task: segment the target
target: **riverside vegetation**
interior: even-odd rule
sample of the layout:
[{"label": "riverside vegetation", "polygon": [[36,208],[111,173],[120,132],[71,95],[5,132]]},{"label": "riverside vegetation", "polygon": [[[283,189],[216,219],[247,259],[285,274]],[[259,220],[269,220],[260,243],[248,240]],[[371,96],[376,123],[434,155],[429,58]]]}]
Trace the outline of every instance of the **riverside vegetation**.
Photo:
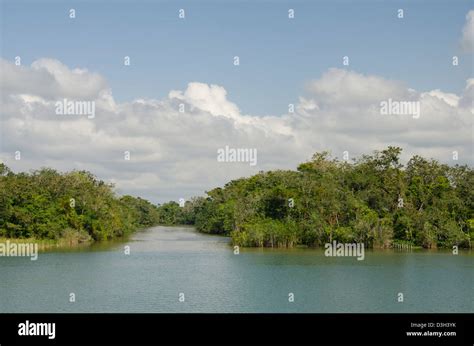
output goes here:
[{"label": "riverside vegetation", "polygon": [[389,147],[369,155],[365,155],[351,163],[331,158],[327,152],[318,153],[308,162],[300,164],[296,170],[262,172],[251,177],[234,180],[225,185],[207,192],[208,197],[193,198],[181,209],[175,201],[160,206],[161,221],[170,224],[193,224],[200,232],[230,235],[234,244],[242,246],[292,247],[297,245],[320,246],[334,241],[363,243],[368,247],[389,247],[399,244],[430,248],[458,246],[471,248],[474,238],[474,170],[466,165],[457,165],[453,167],[417,156],[412,157],[404,167],[400,162],[401,148]]},{"label": "riverside vegetation", "polygon": [[310,161],[300,164],[296,170],[262,172],[251,177],[232,180],[224,186],[208,191],[206,197],[195,197],[185,203],[184,208],[174,201],[157,206],[143,199],[130,196],[117,197],[113,191],[113,186],[96,179],[91,173],[76,171],[62,174],[50,169],[44,169],[30,173],[13,173],[4,165],[0,164],[0,237],[45,239],[53,241],[86,242],[124,236],[138,229],[158,224],[173,225],[193,225],[201,232],[231,236],[234,245],[244,246],[288,247],[301,246],[321,246],[332,241],[364,243],[368,247],[390,247],[400,243],[427,248],[448,247],[471,247],[474,239],[474,170],[466,165],[450,166],[414,155],[404,167],[400,162],[401,149],[396,147],[389,148],[366,155],[350,163],[331,158],[327,152],[316,153]]},{"label": "riverside vegetation", "polygon": [[43,169],[29,173],[13,173],[4,164],[0,164],[0,237],[35,241],[46,247],[57,245],[74,245],[100,240],[107,240],[128,235],[137,229],[151,226],[158,223],[158,207],[145,200],[129,196],[117,197],[113,191],[113,186],[97,179],[90,172],[78,171],[63,174],[51,169]]}]

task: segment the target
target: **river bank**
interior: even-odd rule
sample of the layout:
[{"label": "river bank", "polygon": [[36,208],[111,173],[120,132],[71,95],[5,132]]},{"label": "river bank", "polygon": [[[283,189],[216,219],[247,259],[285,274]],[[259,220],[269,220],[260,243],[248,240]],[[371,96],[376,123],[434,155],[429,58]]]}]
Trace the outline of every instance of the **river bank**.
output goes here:
[{"label": "river bank", "polygon": [[38,246],[38,250],[42,251],[51,250],[49,249],[73,248],[86,247],[92,245],[92,241],[85,242],[81,242],[73,241],[69,239],[65,239],[53,240],[47,239],[25,238],[0,238],[0,243],[5,243],[7,242],[19,244],[35,244]]}]

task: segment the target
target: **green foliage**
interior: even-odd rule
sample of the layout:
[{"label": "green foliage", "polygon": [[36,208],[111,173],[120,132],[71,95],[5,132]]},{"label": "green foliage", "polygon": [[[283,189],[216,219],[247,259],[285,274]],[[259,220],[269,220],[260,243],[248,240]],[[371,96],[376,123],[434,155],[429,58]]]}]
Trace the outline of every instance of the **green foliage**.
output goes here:
[{"label": "green foliage", "polygon": [[0,237],[48,239],[65,239],[69,242],[109,239],[126,235],[141,227],[148,227],[159,223],[168,225],[183,224],[194,225],[201,232],[231,236],[234,244],[245,246],[291,247],[299,245],[318,246],[334,240],[341,242],[364,242],[366,246],[388,247],[395,243],[429,248],[458,246],[471,248],[474,240],[474,170],[467,166],[449,166],[414,155],[404,167],[400,162],[401,148],[389,147],[383,151],[363,156],[352,163],[332,159],[327,152],[316,153],[310,161],[300,164],[297,171],[271,171],[231,181],[224,186],[207,192],[207,197],[193,198],[182,207],[175,202],[169,202],[157,207],[143,199],[130,196],[116,197],[112,186],[96,179],[91,173],[80,171],[62,174],[50,169],[41,169],[30,174],[22,173],[14,174],[4,165],[0,163]]},{"label": "green foliage", "polygon": [[150,226],[158,223],[158,214],[157,207],[145,200],[128,196],[117,198],[113,191],[113,186],[96,179],[91,173],[83,171],[77,171],[61,174],[51,169],[42,169],[28,174],[24,173],[14,174],[5,165],[0,164],[0,237],[15,238],[28,238],[57,240],[65,239],[70,243],[87,242],[91,240],[103,240],[123,236],[132,232],[138,228]]},{"label": "green foliage", "polygon": [[[287,247],[298,245],[319,245],[336,240],[342,242],[364,242],[366,246],[389,247],[394,242],[429,248],[458,246],[471,248],[474,235],[474,171],[468,166],[449,167],[434,160],[427,160],[418,156],[411,158],[405,168],[400,162],[401,148],[389,147],[382,151],[364,156],[350,164],[331,158],[327,152],[316,153],[310,161],[299,165],[297,171],[280,171],[262,172],[251,177],[234,180],[224,186],[207,192],[208,197],[197,199],[189,203],[186,210],[175,208],[178,219],[193,223],[201,232],[230,235],[235,244],[243,246],[264,246]],[[289,198],[294,200],[294,207],[290,206]]]}]

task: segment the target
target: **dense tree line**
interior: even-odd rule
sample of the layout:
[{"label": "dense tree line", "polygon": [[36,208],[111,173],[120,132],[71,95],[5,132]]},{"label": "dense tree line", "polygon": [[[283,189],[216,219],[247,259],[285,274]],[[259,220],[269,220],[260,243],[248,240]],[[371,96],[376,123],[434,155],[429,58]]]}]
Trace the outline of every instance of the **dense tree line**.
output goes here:
[{"label": "dense tree line", "polygon": [[292,247],[297,245],[320,246],[334,240],[341,242],[363,242],[370,247],[388,247],[399,241],[427,248],[459,246],[471,248],[474,238],[474,170],[467,166],[450,166],[416,156],[412,157],[404,167],[400,162],[401,148],[390,147],[385,150],[364,156],[351,163],[331,158],[327,152],[315,154],[311,161],[300,164],[296,171],[271,171],[231,181],[224,186],[208,191],[206,197],[194,197],[181,208],[177,202],[168,202],[158,207],[143,199],[130,196],[116,197],[112,185],[95,178],[91,173],[83,171],[60,173],[51,169],[43,169],[29,173],[13,173],[4,164],[0,164],[0,238],[71,239],[75,242],[109,239],[126,235],[140,228],[160,224],[170,225],[183,224],[194,225],[201,232],[232,236],[233,243],[242,246]]},{"label": "dense tree line", "polygon": [[301,164],[296,171],[278,171],[262,172],[254,176],[231,181],[222,188],[216,188],[207,192],[207,198],[196,198],[187,202],[184,208],[168,205],[167,222],[195,224],[198,230],[208,233],[231,235],[234,244],[245,246],[259,246],[290,247],[298,245],[318,246],[334,240],[342,242],[363,242],[370,247],[390,247],[395,242],[403,242],[426,248],[449,247],[456,245],[470,248],[474,239],[474,172],[470,167],[457,165],[453,167],[417,156],[412,157],[405,167],[400,163],[401,148],[390,147],[385,150],[364,156],[351,163],[331,158],[327,152],[315,154],[311,161]]},{"label": "dense tree line", "polygon": [[126,235],[139,228],[153,225],[158,223],[159,217],[157,207],[144,199],[128,196],[118,197],[114,194],[113,186],[95,178],[91,173],[83,171],[75,171],[67,173],[60,173],[51,169],[43,169],[29,173],[13,173],[4,164],[0,164],[0,237],[14,238],[57,239],[68,239],[72,242],[77,243],[98,240],[105,240]]}]

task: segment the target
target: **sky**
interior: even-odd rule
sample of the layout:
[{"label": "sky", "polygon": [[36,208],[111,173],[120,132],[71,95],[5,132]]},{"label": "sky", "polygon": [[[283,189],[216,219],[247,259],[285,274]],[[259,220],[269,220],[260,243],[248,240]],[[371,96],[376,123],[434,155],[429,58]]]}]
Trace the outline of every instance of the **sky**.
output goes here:
[{"label": "sky", "polygon": [[[351,158],[392,145],[402,146],[406,158],[416,154],[432,157],[447,163],[472,163],[472,145],[474,84],[473,45],[474,7],[470,1],[275,1],[19,1],[0,0],[0,54],[1,60],[0,159],[17,172],[48,166],[60,170],[87,169],[106,181],[115,183],[119,192],[142,196],[156,202],[191,198],[232,179],[271,169],[294,169],[298,163],[309,159],[315,151],[329,150],[338,158],[347,150]],[[57,116],[54,102],[64,99],[95,101],[96,116],[93,120],[83,116]],[[216,151],[227,146],[238,148],[255,148],[258,152],[258,164],[217,162]],[[389,99],[421,103],[421,113],[418,119],[405,115],[380,115],[380,102]],[[124,150],[131,151],[131,161],[123,161]],[[17,149],[22,153],[21,161],[13,158]],[[130,56],[130,66],[124,66],[124,56]],[[178,17],[180,8],[185,10],[185,20]],[[288,9],[294,9],[294,18],[288,18]],[[459,153],[458,161],[453,161],[453,150]],[[349,65],[343,65],[343,56],[349,57]],[[21,57],[21,66],[15,65],[15,57]],[[289,112],[289,104],[295,104],[295,112]],[[234,65],[234,56],[239,56],[239,66]],[[185,113],[179,112],[179,104],[184,104]],[[453,67],[453,56],[457,57],[459,64]],[[75,18],[70,18],[70,8],[75,10]],[[398,16],[398,9],[403,9],[403,19]]]}]

